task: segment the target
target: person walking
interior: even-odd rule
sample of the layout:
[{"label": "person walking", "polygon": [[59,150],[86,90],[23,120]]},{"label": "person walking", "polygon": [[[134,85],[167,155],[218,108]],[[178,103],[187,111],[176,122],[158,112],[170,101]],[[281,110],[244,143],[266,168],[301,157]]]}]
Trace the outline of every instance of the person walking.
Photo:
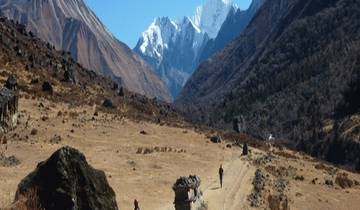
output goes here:
[{"label": "person walking", "polygon": [[220,165],[219,171],[220,185],[222,189],[223,183],[223,179],[224,171],[222,167],[222,165]]},{"label": "person walking", "polygon": [[134,202],[134,210],[140,210],[138,201],[135,199]]}]

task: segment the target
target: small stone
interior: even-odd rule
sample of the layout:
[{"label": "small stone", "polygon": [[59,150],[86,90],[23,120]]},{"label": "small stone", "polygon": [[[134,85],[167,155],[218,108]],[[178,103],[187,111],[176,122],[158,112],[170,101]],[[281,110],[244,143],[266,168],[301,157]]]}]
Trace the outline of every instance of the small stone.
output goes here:
[{"label": "small stone", "polygon": [[212,136],[211,138],[210,136],[210,141],[213,143],[221,143],[222,141],[221,137],[219,136]]},{"label": "small stone", "polygon": [[53,88],[51,84],[50,83],[50,82],[45,81],[44,83],[43,81],[42,87],[42,91],[51,93],[52,95],[53,91]]},{"label": "small stone", "polygon": [[37,135],[38,131],[38,130],[34,128],[34,129],[31,130],[30,134],[33,135]]},{"label": "small stone", "polygon": [[149,134],[145,131],[143,130],[139,132],[141,133],[140,134],[144,135],[148,135]]},{"label": "small stone", "polygon": [[115,105],[114,107],[113,102],[109,99],[105,99],[103,102],[102,106],[106,108],[110,108],[111,109],[115,108]]}]

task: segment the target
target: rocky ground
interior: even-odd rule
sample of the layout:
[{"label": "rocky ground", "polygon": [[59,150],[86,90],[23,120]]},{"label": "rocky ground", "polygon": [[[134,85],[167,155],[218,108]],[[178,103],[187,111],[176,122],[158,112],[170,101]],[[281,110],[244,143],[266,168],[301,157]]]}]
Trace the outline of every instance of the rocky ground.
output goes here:
[{"label": "rocky ground", "polygon": [[[192,129],[175,128],[153,123],[138,122],[99,111],[90,106],[74,107],[64,104],[51,102],[45,99],[35,100],[23,95],[19,102],[20,108],[19,126],[4,137],[1,144],[2,159],[16,160],[14,164],[0,164],[0,207],[11,205],[17,186],[21,179],[34,170],[38,162],[45,160],[55,151],[62,146],[69,145],[83,152],[92,166],[105,171],[108,181],[115,192],[118,204],[121,209],[131,209],[133,200],[138,199],[143,209],[173,209],[172,205],[174,194],[171,188],[177,177],[192,174],[200,176],[202,180],[201,188],[210,210],[224,209],[228,210],[245,209],[269,209],[273,210],[292,209],[331,209],[336,210],[343,209],[356,210],[360,204],[359,188],[360,175],[335,168],[319,162],[306,156],[290,151],[273,148],[269,152],[252,148],[249,157],[241,157],[242,148],[225,143],[213,144],[206,135],[196,132]],[[225,180],[223,189],[219,188],[217,171],[220,164],[223,164],[225,171]]]}]

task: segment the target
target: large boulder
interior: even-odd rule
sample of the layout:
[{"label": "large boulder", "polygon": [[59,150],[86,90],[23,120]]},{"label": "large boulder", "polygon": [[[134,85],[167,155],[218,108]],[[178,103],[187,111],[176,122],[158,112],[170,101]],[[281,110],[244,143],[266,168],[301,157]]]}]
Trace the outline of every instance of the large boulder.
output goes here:
[{"label": "large boulder", "polygon": [[88,164],[84,155],[77,150],[69,147],[63,147],[54,153],[47,161],[39,163],[35,171],[31,173],[19,183],[15,199],[16,201],[27,196],[31,192],[35,191],[40,205],[42,209],[51,210],[118,210],[114,191],[109,185],[104,172],[94,169]]}]

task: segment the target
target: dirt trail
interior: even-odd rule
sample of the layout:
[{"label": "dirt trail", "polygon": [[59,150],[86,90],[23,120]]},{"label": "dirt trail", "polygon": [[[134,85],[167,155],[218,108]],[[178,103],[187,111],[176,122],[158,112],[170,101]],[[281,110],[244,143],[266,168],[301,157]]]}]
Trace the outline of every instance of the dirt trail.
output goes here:
[{"label": "dirt trail", "polygon": [[[247,161],[241,159],[241,157],[234,154],[233,158],[229,161],[223,164],[224,172],[224,179],[223,188],[220,188],[219,180],[215,178],[210,180],[210,182],[206,183],[202,183],[202,189],[204,196],[204,200],[207,202],[209,210],[234,210],[243,209],[247,206],[246,203],[247,196],[251,193],[252,188],[251,181],[255,172],[255,169],[249,165]],[[174,206],[167,206],[161,210],[174,210]]]},{"label": "dirt trail", "polygon": [[204,189],[204,197],[208,204],[209,210],[235,210],[242,209],[246,206],[246,198],[250,193],[252,188],[251,183],[252,176],[256,170],[249,166],[249,165],[246,161],[242,160],[238,157],[236,157],[230,162],[224,165],[224,183],[223,188],[219,188],[219,181],[217,180],[211,183],[211,184],[208,188]]}]

